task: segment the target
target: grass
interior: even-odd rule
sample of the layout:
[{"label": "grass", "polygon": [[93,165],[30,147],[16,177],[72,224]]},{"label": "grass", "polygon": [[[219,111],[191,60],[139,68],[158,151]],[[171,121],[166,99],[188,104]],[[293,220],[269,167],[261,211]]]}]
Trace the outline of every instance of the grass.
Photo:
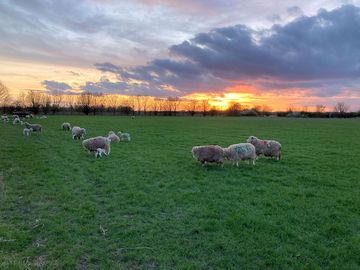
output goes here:
[{"label": "grass", "polygon": [[[0,269],[237,269],[360,269],[360,263],[360,150],[360,120],[318,119],[163,117],[122,117],[50,116],[49,119],[33,120],[42,124],[44,128],[43,134],[26,137],[21,135],[21,127],[1,123],[0,140]],[[259,159],[255,168],[243,162],[236,168],[227,163],[224,168],[213,166],[202,167],[193,160],[190,151],[192,146],[203,144],[219,144],[223,146],[245,141],[249,135],[280,140],[283,147],[282,160],[278,162],[264,158]],[[110,130],[131,132],[132,142],[113,145],[110,156],[98,160],[83,150],[80,141],[72,141],[70,134],[60,130],[60,124],[65,121],[87,128],[88,136],[105,135]]]}]

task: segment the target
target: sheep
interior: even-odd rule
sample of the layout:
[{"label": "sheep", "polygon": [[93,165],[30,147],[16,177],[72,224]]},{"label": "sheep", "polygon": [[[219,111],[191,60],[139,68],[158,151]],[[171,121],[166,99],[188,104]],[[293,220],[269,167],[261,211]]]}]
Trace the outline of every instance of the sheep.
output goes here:
[{"label": "sheep", "polygon": [[2,121],[5,122],[9,122],[9,119],[7,115],[2,115],[1,118]]},{"label": "sheep", "polygon": [[47,117],[48,116],[44,115],[40,117],[38,118],[40,119],[47,119]]},{"label": "sheep", "polygon": [[191,151],[194,158],[195,159],[200,162],[204,166],[206,162],[213,163],[221,164],[223,168],[224,158],[224,152],[223,148],[217,145],[204,145],[202,146],[194,146]]},{"label": "sheep", "polygon": [[72,129],[72,136],[74,140],[76,139],[80,139],[84,138],[84,137],[86,134],[86,130],[85,128],[81,128],[77,126],[74,126]]},{"label": "sheep", "polygon": [[131,141],[131,138],[129,133],[124,133],[121,131],[119,131],[118,134],[117,134],[120,139],[120,141]]},{"label": "sheep", "polygon": [[[86,150],[91,153],[91,152],[95,152],[96,154],[96,156],[98,156],[99,148],[104,150],[104,154],[107,155],[111,154],[110,153],[110,139],[106,138],[107,137],[97,136],[99,137],[94,137],[84,140],[83,140],[82,144],[85,150]],[[99,153],[100,156],[103,155]]]},{"label": "sheep", "polygon": [[13,125],[20,123],[22,121],[18,118],[14,118],[13,121]]},{"label": "sheep", "polygon": [[33,131],[33,129],[31,128],[24,128],[23,131],[23,135],[29,136],[29,134],[30,136]]},{"label": "sheep", "polygon": [[247,160],[251,161],[253,165],[255,165],[255,161],[257,158],[255,147],[250,143],[241,143],[237,144],[233,144],[226,148],[224,148],[224,155],[226,159],[230,160],[233,164],[234,165],[238,166],[239,161],[243,160]]},{"label": "sheep", "polygon": [[31,128],[33,132],[42,132],[42,126],[39,124],[30,124],[27,122],[24,123],[24,124],[26,128]]},{"label": "sheep", "polygon": [[16,114],[12,115],[13,119],[17,119],[21,118],[17,115]]},{"label": "sheep", "polygon": [[70,123],[66,122],[64,122],[63,124],[62,122],[61,128],[65,131],[70,131],[71,130],[71,126]]},{"label": "sheep", "polygon": [[109,134],[107,138],[110,139],[111,142],[120,142],[120,140],[119,136],[118,136],[114,133],[109,132]]},{"label": "sheep", "polygon": [[100,157],[101,158],[103,154],[106,156],[107,156],[105,149],[99,148],[98,147],[95,153],[95,157]]},{"label": "sheep", "polygon": [[277,159],[275,160],[280,160],[281,156],[281,144],[278,142],[274,140],[261,140],[254,136],[250,136],[247,140],[247,142],[253,144],[255,147],[257,156],[263,155],[267,157],[274,157]]}]

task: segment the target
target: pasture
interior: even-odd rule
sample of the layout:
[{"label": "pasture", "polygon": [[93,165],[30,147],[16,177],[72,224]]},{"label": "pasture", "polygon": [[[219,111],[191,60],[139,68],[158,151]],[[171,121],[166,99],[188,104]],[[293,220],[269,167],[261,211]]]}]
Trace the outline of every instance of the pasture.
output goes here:
[{"label": "pasture", "polygon": [[[0,134],[0,269],[273,269],[360,269],[360,120],[322,119],[172,117],[139,117],[85,116],[49,116],[49,119],[33,119],[29,122],[43,124],[43,133],[27,137],[22,135],[22,126],[1,123]],[[192,146],[204,144],[218,144],[224,147],[234,143],[243,142],[251,135],[280,141],[283,147],[281,162],[261,157],[254,167],[242,161],[238,168],[226,163],[223,169],[215,164],[203,167],[194,160],[190,153]],[[60,124],[65,121],[88,129],[86,138],[107,134],[109,130],[130,132],[133,141],[112,144],[110,156],[97,159],[84,151],[80,141],[72,140],[70,133],[60,130]]]}]

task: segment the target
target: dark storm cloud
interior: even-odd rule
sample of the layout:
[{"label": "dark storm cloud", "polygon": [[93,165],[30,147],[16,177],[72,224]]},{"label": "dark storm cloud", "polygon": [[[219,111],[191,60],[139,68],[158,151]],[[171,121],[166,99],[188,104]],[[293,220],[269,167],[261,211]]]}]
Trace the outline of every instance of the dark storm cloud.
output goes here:
[{"label": "dark storm cloud", "polygon": [[[237,25],[229,27],[218,28],[206,33],[200,33],[191,39],[170,47],[170,59],[157,59],[143,66],[124,68],[117,67],[107,63],[102,66],[98,64],[98,69],[103,70],[106,65],[108,71],[116,73],[121,79],[128,81],[132,79],[142,81],[159,88],[163,84],[171,85],[184,94],[197,90],[212,90],[233,85],[242,81],[252,81],[263,89],[271,89],[278,85],[280,89],[309,87],[321,92],[326,90],[326,86],[337,80],[345,81],[357,79],[360,74],[360,8],[351,5],[347,5],[331,11],[321,10],[314,16],[302,16],[284,25],[275,25],[266,30],[258,31],[243,25]],[[277,85],[269,83],[262,84],[263,79],[278,81]],[[301,12],[296,8],[291,8],[289,12]],[[328,90],[333,94],[337,91]]]}]

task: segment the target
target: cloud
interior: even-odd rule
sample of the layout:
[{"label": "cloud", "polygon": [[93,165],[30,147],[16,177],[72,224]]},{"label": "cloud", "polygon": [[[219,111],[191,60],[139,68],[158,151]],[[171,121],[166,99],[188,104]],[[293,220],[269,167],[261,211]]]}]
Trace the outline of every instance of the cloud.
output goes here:
[{"label": "cloud", "polygon": [[[183,95],[197,91],[221,91],[226,87],[232,86],[240,83],[250,83],[264,90],[271,90],[275,88],[311,88],[316,95],[333,95],[340,91],[329,88],[330,84],[340,85],[359,78],[360,72],[360,8],[350,5],[346,5],[331,11],[321,10],[313,16],[302,16],[284,25],[275,25],[266,29],[256,30],[244,25],[238,25],[213,29],[208,32],[198,34],[191,39],[170,47],[170,57],[166,59],[156,59],[145,65],[130,67],[119,67],[110,63],[95,64],[99,70],[115,73],[119,79],[125,82],[138,81],[153,88],[166,90],[163,85],[172,87]],[[290,12],[299,12],[298,8],[290,8]],[[277,83],[268,83],[272,81]]]},{"label": "cloud", "polygon": [[44,80],[42,83],[45,88],[52,94],[63,94],[69,92],[69,90],[72,90],[72,87],[68,84],[63,82],[59,82],[51,80]]}]

